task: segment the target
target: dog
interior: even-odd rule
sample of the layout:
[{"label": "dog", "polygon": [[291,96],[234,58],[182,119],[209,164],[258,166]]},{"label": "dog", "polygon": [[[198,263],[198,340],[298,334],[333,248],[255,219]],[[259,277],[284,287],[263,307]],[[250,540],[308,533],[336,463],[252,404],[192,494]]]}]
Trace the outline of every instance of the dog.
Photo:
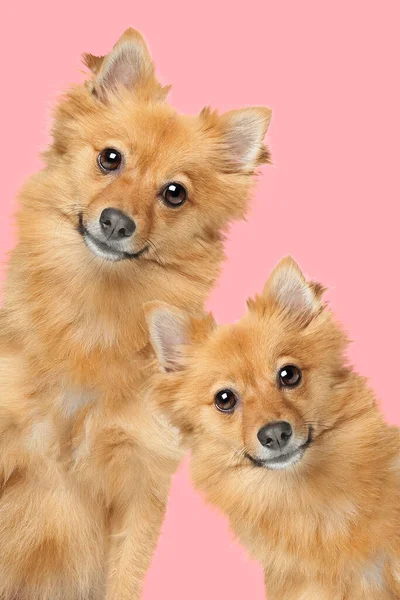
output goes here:
[{"label": "dog", "polygon": [[348,366],[345,356],[347,338],[322,300],[323,287],[307,281],[294,260],[288,257],[278,265],[267,282],[261,295],[248,302],[249,312],[236,324],[217,327],[212,316],[194,317],[182,310],[162,303],[150,303],[146,308],[150,334],[160,367],[151,395],[162,414],[182,433],[183,443],[192,450],[191,466],[195,485],[204,493],[207,500],[226,514],[235,533],[264,568],[267,594],[270,600],[392,600],[400,599],[400,448],[399,429],[386,425],[367,382]]},{"label": "dog", "polygon": [[142,304],[157,299],[199,312],[217,276],[224,256],[224,234],[231,221],[244,217],[258,165],[269,162],[269,152],[263,141],[271,119],[271,109],[259,107],[236,110],[220,115],[206,107],[198,116],[180,116],[166,101],[168,89],[158,82],[149,51],[141,34],[129,28],[107,56],[83,55],[89,72],[86,82],[67,91],[56,108],[51,146],[44,156],[44,169],[29,180],[20,194],[17,218],[18,243],[10,259],[0,323],[0,600],[134,600],[140,597],[144,577],[156,544],[165,510],[171,477],[180,459],[179,438],[166,421],[151,412],[142,394],[155,369]]}]

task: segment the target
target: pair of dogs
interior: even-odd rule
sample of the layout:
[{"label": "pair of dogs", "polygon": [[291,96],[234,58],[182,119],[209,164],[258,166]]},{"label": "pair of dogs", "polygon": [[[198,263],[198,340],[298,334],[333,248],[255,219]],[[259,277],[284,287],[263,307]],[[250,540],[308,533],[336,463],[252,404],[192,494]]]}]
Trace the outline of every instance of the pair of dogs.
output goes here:
[{"label": "pair of dogs", "polygon": [[157,81],[152,60],[141,34],[129,29],[106,57],[84,56],[91,74],[86,83],[69,90],[56,109],[51,147],[44,156],[45,166],[22,190],[17,218],[19,240],[11,258],[0,322],[0,600],[134,600],[140,598],[143,579],[158,538],[173,474],[186,446],[191,447],[194,481],[229,517],[234,531],[264,567],[268,598],[336,600],[400,598],[399,435],[385,424],[364,381],[348,368],[343,357],[346,339],[321,301],[322,287],[306,280],[292,258],[284,259],[270,277],[261,296],[249,302],[249,312],[238,324],[217,328],[211,316],[203,316],[203,303],[217,276],[223,257],[224,232],[231,221],[244,216],[256,168],[270,159],[264,140],[272,114],[268,108],[248,108],[219,115],[206,108],[196,117],[180,116],[166,102],[167,90]]}]

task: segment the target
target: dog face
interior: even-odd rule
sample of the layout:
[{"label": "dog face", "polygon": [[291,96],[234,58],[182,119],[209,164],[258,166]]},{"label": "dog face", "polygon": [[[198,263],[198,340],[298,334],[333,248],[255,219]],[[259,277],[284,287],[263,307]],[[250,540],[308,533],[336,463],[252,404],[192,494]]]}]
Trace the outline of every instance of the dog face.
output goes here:
[{"label": "dog face", "polygon": [[[217,237],[230,220],[241,217],[245,211],[253,174],[258,165],[268,161],[269,153],[262,143],[270,121],[271,111],[266,108],[252,108],[235,111],[220,116],[206,108],[196,117],[181,116],[165,102],[167,91],[156,80],[152,61],[142,35],[129,29],[105,58],[85,55],[84,60],[92,72],[91,79],[68,93],[57,109],[54,130],[54,143],[46,156],[49,193],[42,191],[34,207],[45,208],[52,223],[57,219],[58,237],[62,228],[72,228],[81,234],[80,244],[85,245],[87,256],[116,262],[127,259],[160,260],[164,264],[178,256],[184,258],[184,247]],[[56,184],[58,191],[55,197],[53,188]]]},{"label": "dog face", "polygon": [[210,317],[196,321],[164,305],[151,305],[147,311],[151,338],[164,373],[160,374],[154,396],[173,423],[180,428],[196,452],[202,454],[204,465],[215,465],[216,471],[228,470],[234,466],[279,470],[318,460],[325,432],[331,431],[347,411],[345,401],[334,401],[336,392],[348,372],[344,366],[343,353],[346,344],[345,337],[320,301],[322,289],[317,284],[307,283],[293,259],[285,259],[277,267],[267,282],[262,295],[249,302],[249,313],[236,324],[217,328]]}]

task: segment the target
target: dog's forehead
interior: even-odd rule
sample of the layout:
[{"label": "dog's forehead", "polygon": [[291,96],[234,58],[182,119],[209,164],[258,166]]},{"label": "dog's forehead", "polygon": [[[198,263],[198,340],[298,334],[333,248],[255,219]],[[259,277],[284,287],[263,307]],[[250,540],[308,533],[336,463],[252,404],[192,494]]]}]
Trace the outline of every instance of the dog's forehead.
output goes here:
[{"label": "dog's forehead", "polygon": [[103,127],[100,133],[118,136],[136,144],[156,144],[163,140],[171,144],[174,140],[186,141],[192,138],[194,119],[178,113],[171,107],[165,104],[153,105],[131,103],[133,104],[122,104],[111,107],[109,111],[103,111],[101,115],[103,123]]},{"label": "dog's forehead", "polygon": [[201,162],[204,157],[204,149],[200,145],[196,143],[197,138],[192,129],[186,126],[178,120],[169,122],[164,120],[159,126],[150,119],[147,122],[141,123],[138,129],[133,132],[133,151],[142,163],[153,166],[158,169],[179,168],[183,170],[198,169]]},{"label": "dog's forehead", "polygon": [[257,389],[274,382],[277,369],[284,358],[289,358],[302,360],[307,349],[304,345],[301,332],[289,327],[286,321],[274,315],[265,315],[261,317],[257,315],[247,316],[237,323],[232,325],[220,327],[215,335],[207,342],[205,363],[212,365],[225,377],[245,384],[248,389]]},{"label": "dog's forehead", "polygon": [[132,112],[131,118],[126,125],[129,126],[130,134],[134,136],[137,143],[150,144],[158,144],[162,142],[169,144],[174,144],[178,146],[184,142],[190,141],[194,135],[188,119],[171,110],[157,109],[158,108],[151,109],[147,108]]},{"label": "dog's forehead", "polygon": [[208,343],[205,349],[206,355],[206,363],[220,373],[220,375],[228,380],[245,382],[249,385],[253,386],[257,386],[257,380],[267,372],[270,358],[263,342],[263,333],[262,329],[245,326],[241,323],[220,327],[217,333]]},{"label": "dog's forehead", "polygon": [[211,142],[202,132],[198,122],[198,118],[181,115],[167,105],[153,106],[133,106],[123,106],[120,112],[115,109],[107,115],[101,127],[95,133],[98,147],[111,142],[115,145],[120,145],[120,149],[127,149],[132,159],[133,163],[137,162],[150,168],[163,170],[174,169],[199,169],[203,160],[209,156],[211,149]]}]

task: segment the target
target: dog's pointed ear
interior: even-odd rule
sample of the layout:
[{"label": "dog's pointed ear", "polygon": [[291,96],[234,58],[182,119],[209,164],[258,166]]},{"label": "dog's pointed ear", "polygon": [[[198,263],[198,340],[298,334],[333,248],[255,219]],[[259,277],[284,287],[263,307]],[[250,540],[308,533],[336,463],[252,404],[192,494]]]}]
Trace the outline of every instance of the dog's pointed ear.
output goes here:
[{"label": "dog's pointed ear", "polygon": [[216,326],[214,319],[211,314],[196,317],[164,302],[155,301],[144,304],[144,309],[150,336],[150,341],[156,354],[159,365],[166,372],[182,370],[185,364],[184,347],[201,342],[206,339]]},{"label": "dog's pointed ear", "polygon": [[228,112],[220,116],[212,112],[207,108],[202,111],[201,116],[206,121],[207,129],[211,131],[218,136],[218,140],[224,160],[229,168],[238,171],[253,172],[258,165],[270,162],[270,154],[268,149],[264,144],[264,139],[270,124],[272,113],[271,109],[266,107],[252,107]]},{"label": "dog's pointed ear", "polygon": [[272,113],[271,109],[266,107],[254,107],[231,111],[222,115],[222,119],[224,143],[234,162],[243,167],[252,170],[257,166],[270,161],[270,156],[268,151],[263,142],[271,121]]},{"label": "dog's pointed ear", "polygon": [[321,298],[324,288],[318,284],[307,281],[299,267],[292,257],[288,256],[281,260],[272,273],[265,285],[262,295],[265,300],[271,300],[282,309],[288,311],[295,317],[304,319],[308,321],[321,311],[323,307]]},{"label": "dog's pointed ear", "polygon": [[133,91],[139,88],[151,89],[155,95],[162,97],[166,95],[166,88],[162,88],[156,79],[153,62],[143,36],[136,30],[129,28],[121,37],[107,56],[99,57],[89,54],[83,54],[83,61],[93,74],[91,82],[92,92],[102,100],[106,100],[110,93],[114,93],[118,88],[123,87]]},{"label": "dog's pointed ear", "polygon": [[149,330],[150,340],[156,354],[159,365],[165,372],[180,370],[182,365],[182,356],[181,351],[183,346],[189,343],[189,334],[190,322],[187,314],[181,310],[173,306],[160,302],[149,302],[144,306],[145,314]]}]

